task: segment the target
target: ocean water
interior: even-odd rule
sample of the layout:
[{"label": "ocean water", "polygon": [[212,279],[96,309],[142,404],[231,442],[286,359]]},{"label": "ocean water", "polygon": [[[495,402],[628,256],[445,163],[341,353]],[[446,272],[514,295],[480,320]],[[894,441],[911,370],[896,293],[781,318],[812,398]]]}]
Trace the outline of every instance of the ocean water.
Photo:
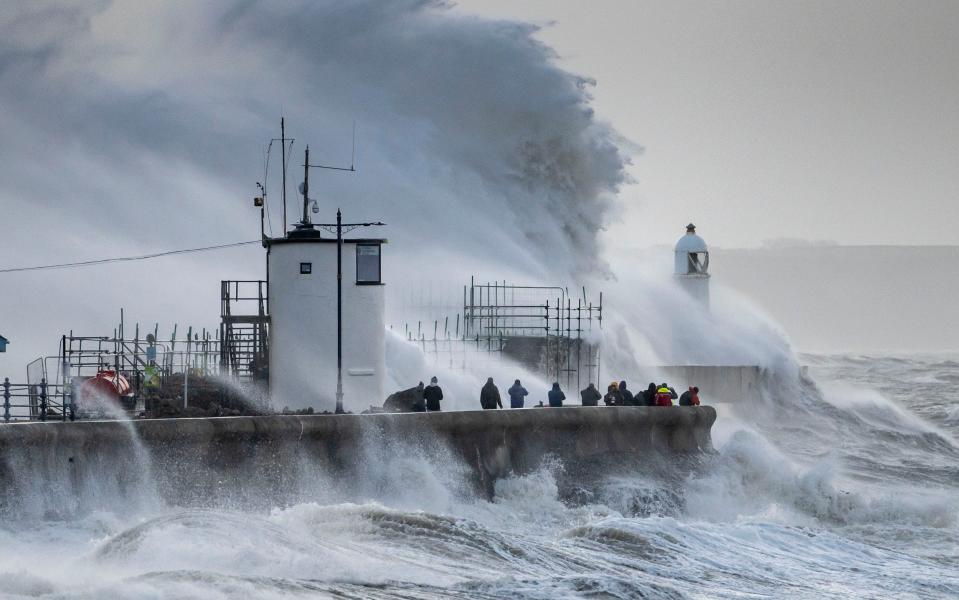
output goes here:
[{"label": "ocean water", "polygon": [[98,509],[80,514],[24,517],[0,522],[0,598],[532,598],[959,598],[959,356],[803,356],[810,372],[806,378],[770,377],[759,398],[721,406],[713,437],[717,453],[704,457],[692,475],[666,477],[616,471],[575,496],[560,493],[556,481],[563,464],[551,462],[535,473],[498,482],[495,501],[472,498],[458,482],[462,471],[442,457],[411,455],[391,463],[389,475],[345,498],[333,491],[260,511],[237,506],[186,510],[151,501],[104,497]]}]

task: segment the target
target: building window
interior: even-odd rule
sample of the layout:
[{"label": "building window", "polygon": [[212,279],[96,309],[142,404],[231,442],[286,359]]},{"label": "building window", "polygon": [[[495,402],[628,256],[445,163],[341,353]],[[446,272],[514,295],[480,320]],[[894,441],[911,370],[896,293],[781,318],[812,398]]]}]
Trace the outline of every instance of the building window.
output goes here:
[{"label": "building window", "polygon": [[687,254],[687,274],[704,274],[707,272],[709,263],[709,257],[708,252],[691,252]]},{"label": "building window", "polygon": [[300,262],[300,274],[312,274],[312,262]]},{"label": "building window", "polygon": [[381,284],[381,265],[380,244],[357,244],[356,249],[356,284]]}]

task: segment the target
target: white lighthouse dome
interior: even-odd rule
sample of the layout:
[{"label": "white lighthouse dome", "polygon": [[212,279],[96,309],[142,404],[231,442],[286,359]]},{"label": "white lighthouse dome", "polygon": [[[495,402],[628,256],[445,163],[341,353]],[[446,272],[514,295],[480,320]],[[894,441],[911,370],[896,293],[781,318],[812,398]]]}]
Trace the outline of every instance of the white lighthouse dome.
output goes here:
[{"label": "white lighthouse dome", "polygon": [[708,248],[702,237],[695,233],[695,226],[691,224],[687,226],[687,233],[678,240],[675,246],[675,253],[691,253],[707,252]]}]

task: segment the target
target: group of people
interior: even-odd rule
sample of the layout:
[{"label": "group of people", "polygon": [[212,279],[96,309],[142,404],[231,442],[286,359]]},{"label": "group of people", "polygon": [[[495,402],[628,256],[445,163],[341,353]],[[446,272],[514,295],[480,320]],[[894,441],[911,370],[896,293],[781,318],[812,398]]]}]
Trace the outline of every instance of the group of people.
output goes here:
[{"label": "group of people", "polygon": [[[603,397],[592,382],[580,392],[582,406],[597,406],[601,398],[606,406],[673,406],[673,399],[678,399],[680,406],[700,406],[699,387],[691,387],[680,395],[666,383],[658,385],[651,382],[647,389],[635,395],[627,388],[627,382],[625,380],[618,382],[611,382],[606,393]],[[490,376],[480,392],[480,404],[483,409],[492,409],[503,408],[499,390]],[[528,392],[517,378],[507,392],[510,399],[510,408],[524,408]],[[548,406],[553,407],[562,407],[566,397],[558,382],[554,382],[547,394]],[[538,406],[543,406],[542,401]]]},{"label": "group of people", "polygon": [[[658,386],[651,382],[646,389],[634,395],[627,387],[627,381],[611,382],[604,397],[591,382],[580,393],[582,406],[598,406],[601,399],[606,406],[673,406],[673,400],[678,399],[680,406],[700,406],[699,387],[691,387],[681,395],[665,382]],[[426,387],[421,381],[417,387],[400,393],[411,395],[412,402],[405,410],[416,412],[430,412],[441,411],[442,389],[438,383],[438,379],[434,376]],[[483,409],[500,409],[504,408],[499,390],[491,376],[482,388],[480,394],[480,404]],[[524,408],[529,392],[517,378],[507,391],[511,409]],[[547,394],[548,407],[562,407],[566,397],[558,382],[554,382]],[[545,406],[542,401],[537,406]]]},{"label": "group of people", "polygon": [[422,380],[414,390],[412,409],[413,412],[432,412],[441,411],[441,402],[443,398],[442,388],[438,384],[438,378],[433,376],[430,381],[429,385],[424,386]]},{"label": "group of people", "polygon": [[[495,384],[491,376],[480,391],[480,401],[482,409],[492,409],[503,408],[499,390]],[[510,399],[510,409],[525,408],[525,399],[529,393],[518,378],[507,391]],[[558,383],[553,383],[552,387],[547,394],[548,405],[552,407],[562,407],[566,397]],[[543,406],[542,402],[538,406]]]},{"label": "group of people", "polygon": [[[611,382],[603,399],[604,403],[608,406],[673,406],[673,400],[679,399],[679,406],[700,406],[699,388],[694,386],[685,391],[682,395],[678,395],[674,388],[664,382],[657,386],[654,382],[650,382],[647,388],[634,395],[627,387],[627,382],[625,380],[618,382]],[[591,394],[592,405],[597,405]],[[588,389],[583,391],[584,397],[584,406],[586,398],[585,394]]]}]

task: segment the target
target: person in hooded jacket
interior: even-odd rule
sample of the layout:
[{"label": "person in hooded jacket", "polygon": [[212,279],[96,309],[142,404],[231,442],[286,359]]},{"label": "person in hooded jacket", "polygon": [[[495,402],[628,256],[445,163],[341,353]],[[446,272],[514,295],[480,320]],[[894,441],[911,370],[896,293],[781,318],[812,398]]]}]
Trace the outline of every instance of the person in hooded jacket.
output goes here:
[{"label": "person in hooded jacket", "polygon": [[601,395],[595,387],[595,385],[591,382],[587,387],[581,391],[581,400],[582,406],[597,406],[599,401],[602,397]]},{"label": "person in hooded jacket", "polygon": [[510,399],[511,409],[523,408],[525,403],[524,398],[528,395],[528,391],[521,384],[520,380],[516,379],[513,385],[509,388],[508,392]]},{"label": "person in hooded jacket", "polygon": [[700,400],[698,396],[699,388],[697,387],[691,387],[679,397],[679,406],[700,406]]},{"label": "person in hooded jacket", "polygon": [[480,399],[481,405],[483,409],[492,409],[503,408],[499,391],[495,385],[491,376],[481,390]]},{"label": "person in hooded jacket", "polygon": [[561,390],[558,382],[554,382],[551,389],[548,393],[548,399],[550,407],[563,407],[563,402],[566,398],[565,393]]},{"label": "person in hooded jacket", "polygon": [[670,388],[665,384],[663,384],[657,389],[656,400],[656,406],[673,406],[672,400],[677,397],[675,391]]},{"label": "person in hooded jacket", "polygon": [[650,382],[647,389],[642,392],[644,406],[656,406],[656,396],[658,388],[654,382]]},{"label": "person in hooded jacket", "polygon": [[611,382],[608,388],[607,394],[604,397],[604,403],[608,406],[620,406],[622,398],[618,390],[618,382]]},{"label": "person in hooded jacket", "polygon": [[635,405],[633,393],[627,389],[627,382],[624,380],[620,382],[618,387],[620,395],[622,399],[621,406],[631,406]]},{"label": "person in hooded jacket", "polygon": [[432,376],[430,382],[430,384],[425,387],[424,395],[426,402],[426,407],[428,411],[441,411],[440,403],[443,398],[442,390],[438,384],[438,380],[436,376]]},{"label": "person in hooded jacket", "polygon": [[412,407],[411,406],[413,412],[426,412],[426,406],[424,397],[425,391],[423,382],[420,381],[414,391],[414,395]]}]

